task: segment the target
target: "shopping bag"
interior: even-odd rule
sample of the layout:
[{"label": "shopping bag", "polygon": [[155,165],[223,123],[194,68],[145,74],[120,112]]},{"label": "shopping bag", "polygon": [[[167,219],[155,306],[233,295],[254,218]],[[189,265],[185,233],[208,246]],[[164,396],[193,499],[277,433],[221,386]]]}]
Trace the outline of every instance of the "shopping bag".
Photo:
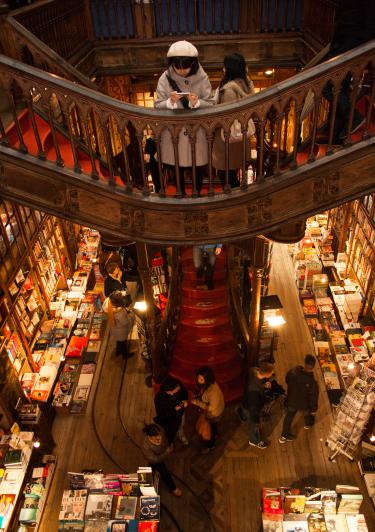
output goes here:
[{"label": "shopping bag", "polygon": [[196,428],[197,432],[202,439],[206,441],[210,440],[211,438],[211,426],[208,420],[206,419],[205,412],[202,412],[199,416],[196,424]]}]

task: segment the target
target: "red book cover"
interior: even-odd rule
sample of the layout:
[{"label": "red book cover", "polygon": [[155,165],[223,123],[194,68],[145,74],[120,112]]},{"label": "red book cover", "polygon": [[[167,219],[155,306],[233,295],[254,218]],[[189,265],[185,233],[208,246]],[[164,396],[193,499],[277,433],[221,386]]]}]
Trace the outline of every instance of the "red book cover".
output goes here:
[{"label": "red book cover", "polygon": [[77,357],[77,358],[81,357],[82,353],[88,342],[88,337],[84,336],[85,337],[73,336],[70,341],[66,351],[65,356],[70,358]]},{"label": "red book cover", "polygon": [[138,532],[157,532],[158,530],[158,522],[156,521],[140,521],[138,524]]},{"label": "red book cover", "polygon": [[275,489],[269,488],[262,488],[262,492],[263,512],[269,514],[282,514],[283,512],[282,500],[281,496],[280,491]]}]

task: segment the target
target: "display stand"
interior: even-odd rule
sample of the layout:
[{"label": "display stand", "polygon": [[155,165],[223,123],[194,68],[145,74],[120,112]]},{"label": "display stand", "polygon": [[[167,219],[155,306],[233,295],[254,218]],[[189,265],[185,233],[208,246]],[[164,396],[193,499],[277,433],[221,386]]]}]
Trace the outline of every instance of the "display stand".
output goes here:
[{"label": "display stand", "polygon": [[334,424],[328,437],[326,443],[333,453],[328,459],[332,461],[338,454],[342,454],[353,461],[356,449],[359,443],[375,403],[375,371],[370,368],[370,363],[359,366],[358,376],[354,378],[345,395],[338,406]]}]

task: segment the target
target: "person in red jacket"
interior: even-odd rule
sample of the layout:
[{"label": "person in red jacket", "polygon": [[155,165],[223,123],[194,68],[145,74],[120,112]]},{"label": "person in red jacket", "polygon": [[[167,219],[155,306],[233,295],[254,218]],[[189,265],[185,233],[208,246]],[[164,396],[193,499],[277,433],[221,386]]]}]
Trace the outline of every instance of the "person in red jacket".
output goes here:
[{"label": "person in red jacket", "polygon": [[278,442],[282,444],[297,438],[291,431],[291,426],[296,413],[301,410],[304,413],[305,421],[304,429],[310,429],[314,424],[315,416],[318,406],[319,389],[313,373],[316,362],[314,355],[309,354],[305,356],[304,366],[297,366],[289,370],[286,376],[286,382],[288,387],[285,405],[287,409],[283,425],[282,434]]}]

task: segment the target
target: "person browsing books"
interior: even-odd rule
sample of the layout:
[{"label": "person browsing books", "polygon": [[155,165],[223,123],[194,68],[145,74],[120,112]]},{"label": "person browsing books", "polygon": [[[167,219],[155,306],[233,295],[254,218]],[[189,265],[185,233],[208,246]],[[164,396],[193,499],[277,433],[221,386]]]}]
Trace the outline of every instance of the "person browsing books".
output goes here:
[{"label": "person browsing books", "polygon": [[289,370],[286,376],[287,390],[287,394],[285,404],[287,411],[283,423],[282,434],[278,441],[282,444],[296,439],[291,430],[292,423],[295,416],[298,411],[304,412],[305,423],[304,428],[307,430],[314,426],[315,416],[318,406],[319,387],[313,375],[316,359],[312,354],[305,355],[304,366],[299,365]]},{"label": "person browsing books", "polygon": [[121,356],[125,358],[128,356],[127,342],[129,335],[133,328],[135,321],[134,312],[128,308],[131,302],[131,297],[123,291],[115,291],[103,302],[103,311],[107,313],[110,331],[111,336],[116,340],[116,356]]},{"label": "person browsing books", "polygon": [[177,435],[183,444],[188,445],[188,441],[183,431],[183,418],[185,410],[188,405],[188,393],[184,386],[175,378],[168,376],[162,383],[160,388],[154,399],[155,407],[157,415],[155,421],[162,426],[166,434],[169,444],[172,445]]},{"label": "person browsing books", "polygon": [[119,261],[111,260],[106,264],[105,268],[107,273],[107,276],[104,283],[104,292],[106,297],[109,297],[113,292],[125,290],[125,283],[123,280],[123,272],[122,268],[118,262]]},{"label": "person browsing books", "polygon": [[249,432],[249,445],[254,446],[260,449],[266,449],[270,444],[261,438],[260,431],[260,424],[261,416],[266,400],[267,383],[273,374],[273,365],[269,363],[264,363],[257,367],[251,368],[248,375],[248,379],[243,399],[243,405],[236,410],[237,414],[242,422],[248,422]]},{"label": "person browsing books", "polygon": [[[159,78],[156,91],[155,108],[175,110],[180,109],[189,109],[193,110],[214,105],[214,99],[211,93],[211,85],[207,75],[198,61],[198,50],[192,43],[183,40],[173,43],[167,52],[168,68]],[[184,172],[192,167],[192,151],[189,136],[186,129],[182,127],[178,139],[178,161],[175,161],[175,151],[170,132],[164,129],[161,136],[161,154],[162,162],[171,173],[175,174],[177,164],[179,170],[181,193],[186,195]],[[201,128],[197,130],[195,149],[196,179],[196,186],[198,194],[200,193],[208,159],[208,146],[205,131]]]},{"label": "person browsing books", "polygon": [[144,438],[142,448],[142,452],[153,472],[158,472],[169,490],[174,496],[179,497],[183,494],[181,491],[176,485],[167,467],[164,462],[171,450],[168,444],[164,431],[159,425],[154,423],[145,425],[144,430],[143,428]]}]

